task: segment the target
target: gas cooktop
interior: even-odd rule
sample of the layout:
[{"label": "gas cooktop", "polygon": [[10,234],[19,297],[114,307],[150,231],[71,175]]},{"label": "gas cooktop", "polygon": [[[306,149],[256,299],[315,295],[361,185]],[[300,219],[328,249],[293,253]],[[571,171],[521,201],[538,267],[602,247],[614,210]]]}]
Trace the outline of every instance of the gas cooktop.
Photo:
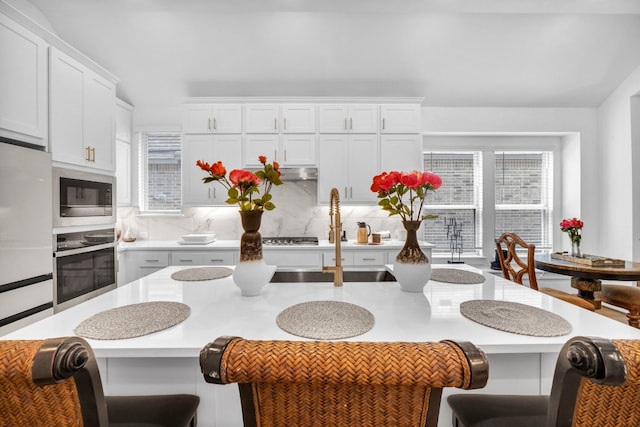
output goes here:
[{"label": "gas cooktop", "polygon": [[280,246],[299,245],[318,245],[318,237],[263,237],[262,240],[263,245],[276,245]]}]

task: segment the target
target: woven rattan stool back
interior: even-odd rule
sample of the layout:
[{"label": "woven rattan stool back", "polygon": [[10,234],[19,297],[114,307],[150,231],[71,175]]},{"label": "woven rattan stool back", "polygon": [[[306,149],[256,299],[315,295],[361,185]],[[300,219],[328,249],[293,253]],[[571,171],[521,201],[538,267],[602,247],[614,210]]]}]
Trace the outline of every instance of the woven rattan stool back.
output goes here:
[{"label": "woven rattan stool back", "polygon": [[286,426],[433,426],[437,424],[442,388],[455,387],[466,389],[484,387],[488,377],[488,363],[484,354],[472,344],[447,341],[436,343],[400,343],[293,341],[255,341],[234,337],[222,337],[202,348],[200,363],[206,381],[220,384],[239,383],[245,426],[277,427]]},{"label": "woven rattan stool back", "polygon": [[100,406],[98,402],[104,401],[98,370],[89,345],[82,338],[69,338],[29,341],[31,340],[0,341],[0,389],[2,393],[0,400],[0,426],[58,427],[75,426],[107,426],[106,406]]},{"label": "woven rattan stool back", "polygon": [[624,360],[626,367],[626,381],[621,385],[615,386],[599,384],[587,379],[582,379],[579,389],[574,414],[573,427],[604,427],[627,426],[640,426],[640,340],[612,340],[613,344]]}]

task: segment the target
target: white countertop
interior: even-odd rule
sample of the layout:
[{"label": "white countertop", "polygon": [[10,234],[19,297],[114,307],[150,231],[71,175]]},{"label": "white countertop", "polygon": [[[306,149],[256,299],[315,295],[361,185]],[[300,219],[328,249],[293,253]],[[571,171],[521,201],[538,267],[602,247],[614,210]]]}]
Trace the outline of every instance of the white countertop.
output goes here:
[{"label": "white countertop", "polygon": [[[191,313],[188,319],[173,328],[142,337],[122,340],[88,340],[98,357],[196,357],[203,346],[221,335],[236,335],[251,339],[304,339],[286,333],[275,324],[276,316],[287,307],[302,302],[316,300],[335,300],[353,303],[369,310],[375,317],[375,326],[368,333],[349,339],[353,341],[435,341],[443,339],[469,340],[488,353],[535,353],[558,352],[563,343],[572,336],[584,335],[620,338],[640,339],[640,331],[623,324],[505,280],[492,274],[485,274],[486,282],[474,285],[458,285],[429,281],[423,293],[404,293],[396,282],[362,283],[345,283],[343,287],[336,287],[331,283],[288,283],[268,284],[259,297],[242,297],[231,277],[209,281],[193,282],[178,282],[169,277],[174,271],[190,267],[169,267],[7,335],[2,339],[30,339],[74,335],[73,330],[83,320],[101,311],[115,307],[149,301],[178,301],[189,305]],[[459,314],[459,303],[472,299],[490,299],[516,301],[551,311],[561,316],[571,323],[574,332],[567,336],[543,338],[504,332],[480,325]],[[470,266],[455,266],[479,272]],[[454,268],[445,265],[432,268]]]},{"label": "white countertop", "polygon": [[[139,250],[185,250],[189,251],[214,250],[239,250],[240,243],[239,240],[217,240],[211,243],[205,245],[181,244],[176,241],[142,240],[138,240],[134,242],[120,242],[118,245],[118,251]],[[348,250],[370,250],[393,249],[399,249],[403,247],[405,241],[391,239],[389,240],[383,240],[381,244],[359,244],[354,241],[341,242],[341,248]],[[305,251],[320,250],[333,250],[335,245],[326,240],[319,240],[319,245],[263,245],[263,251],[278,250],[301,250]],[[431,248],[436,245],[421,240],[420,245],[425,248]]]}]

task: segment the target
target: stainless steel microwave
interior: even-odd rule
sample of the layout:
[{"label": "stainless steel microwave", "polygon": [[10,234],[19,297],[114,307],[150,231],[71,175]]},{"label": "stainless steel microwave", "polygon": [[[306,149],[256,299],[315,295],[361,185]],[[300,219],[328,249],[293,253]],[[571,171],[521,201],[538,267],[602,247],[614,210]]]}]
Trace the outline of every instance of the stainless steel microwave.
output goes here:
[{"label": "stainless steel microwave", "polygon": [[83,225],[112,224],[116,222],[116,178],[112,176],[63,168],[53,167],[53,227],[59,227]]}]

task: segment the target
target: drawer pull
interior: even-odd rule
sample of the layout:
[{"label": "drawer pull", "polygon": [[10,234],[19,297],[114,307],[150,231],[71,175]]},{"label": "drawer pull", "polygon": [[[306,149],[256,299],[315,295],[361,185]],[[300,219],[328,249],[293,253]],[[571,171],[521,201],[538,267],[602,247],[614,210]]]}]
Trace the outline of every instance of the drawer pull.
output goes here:
[{"label": "drawer pull", "polygon": [[364,258],[361,260],[366,261],[376,261],[376,259],[374,258]]},{"label": "drawer pull", "polygon": [[212,259],[209,261],[214,262],[222,262],[225,260],[221,259]]},{"label": "drawer pull", "polygon": [[144,261],[149,262],[159,262],[159,259],[147,259]]},{"label": "drawer pull", "polygon": [[193,260],[191,259],[181,259],[178,261],[183,262],[193,262]]}]

